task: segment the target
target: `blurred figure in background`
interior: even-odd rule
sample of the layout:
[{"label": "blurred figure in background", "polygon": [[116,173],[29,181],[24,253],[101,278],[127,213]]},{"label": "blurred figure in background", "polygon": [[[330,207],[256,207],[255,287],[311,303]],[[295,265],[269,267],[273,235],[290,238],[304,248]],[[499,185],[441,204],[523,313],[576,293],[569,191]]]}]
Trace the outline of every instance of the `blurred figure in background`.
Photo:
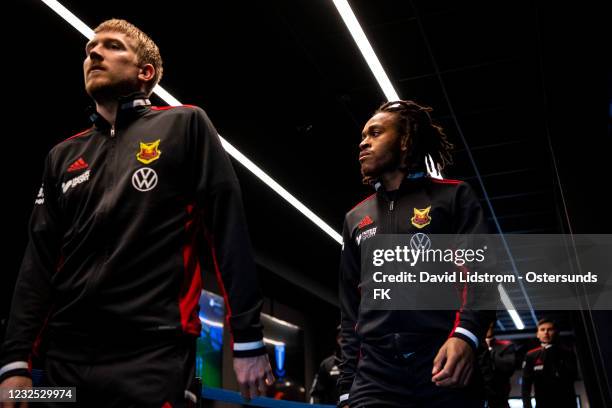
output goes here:
[{"label": "blurred figure in background", "polygon": [[334,353],[323,360],[320,365],[317,373],[314,378],[310,392],[310,403],[331,404],[336,404],[339,396],[337,386],[337,382],[340,372],[338,367],[340,360],[340,324],[336,328],[336,344]]},{"label": "blurred figure in background", "polygon": [[531,350],[526,354],[523,364],[522,396],[524,408],[532,408],[531,401],[532,384],[534,387],[536,404],[537,408],[576,408],[576,395],[574,387],[574,382],[577,376],[577,365],[574,351],[557,344],[557,329],[555,323],[551,320],[544,318],[539,321],[536,335],[541,344],[536,348]]},{"label": "blurred figure in background", "polygon": [[484,384],[484,389],[487,402],[489,408],[509,408],[508,400],[511,388],[510,380],[516,367],[517,354],[515,345],[509,341],[496,339],[494,333],[494,323],[491,323],[486,334],[485,343],[479,352],[478,357],[479,366],[481,370]]}]

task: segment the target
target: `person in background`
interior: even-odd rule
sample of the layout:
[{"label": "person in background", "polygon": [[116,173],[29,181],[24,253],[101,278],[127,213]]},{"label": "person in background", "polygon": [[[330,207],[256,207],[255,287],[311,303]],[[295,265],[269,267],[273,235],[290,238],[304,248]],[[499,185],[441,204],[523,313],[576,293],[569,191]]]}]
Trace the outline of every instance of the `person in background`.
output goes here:
[{"label": "person in background", "polygon": [[538,321],[536,336],[541,345],[529,351],[525,356],[523,364],[522,385],[522,396],[524,408],[532,408],[531,399],[532,386],[534,391],[537,408],[576,408],[576,395],[574,383],[577,377],[577,362],[573,351],[557,343],[558,334],[555,322],[546,318]]},{"label": "person in background", "polygon": [[488,408],[509,408],[509,404],[508,400],[511,389],[511,385],[510,380],[517,366],[517,358],[516,347],[512,342],[505,340],[498,340],[494,334],[494,323],[490,324],[485,339],[485,344],[480,349],[478,360],[482,375]]},{"label": "person in background", "polygon": [[336,343],[335,352],[323,360],[320,365],[317,374],[315,374],[310,392],[310,403],[331,404],[336,404],[338,400],[339,394],[338,396],[337,383],[340,372],[338,367],[340,360],[340,326],[338,325],[336,329]]}]

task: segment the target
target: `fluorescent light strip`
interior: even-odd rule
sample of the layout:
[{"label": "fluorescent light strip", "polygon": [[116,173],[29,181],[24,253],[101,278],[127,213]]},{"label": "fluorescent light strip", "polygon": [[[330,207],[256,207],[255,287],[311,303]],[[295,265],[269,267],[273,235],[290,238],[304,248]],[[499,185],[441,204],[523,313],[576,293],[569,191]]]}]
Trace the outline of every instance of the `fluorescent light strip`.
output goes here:
[{"label": "fluorescent light strip", "polygon": [[160,98],[171,106],[179,106],[183,104],[158,84],[153,90],[155,94],[157,94]]},{"label": "fluorescent light strip", "polygon": [[[278,194],[288,202],[331,237],[339,243],[342,243],[342,236],[332,228],[318,216],[296,198],[249,159],[220,135],[219,136],[223,146],[228,153],[250,171],[264,183],[274,190]],[[155,93],[167,103],[172,106],[182,105],[181,103],[164,89],[159,85],[154,88]]]},{"label": "fluorescent light strip", "polygon": [[83,22],[71,12],[67,9],[61,4],[57,1],[53,0],[40,0],[44,3],[59,15],[88,39],[94,38],[94,32]]},{"label": "fluorescent light strip", "polygon": [[347,0],[333,0],[333,2],[367,63],[372,73],[375,77],[379,85],[386,97],[388,101],[395,101],[400,99],[397,93],[393,87],[387,75],[364,32],[350,6]]},{"label": "fluorescent light strip", "polygon": [[500,283],[498,289],[500,296],[501,300],[514,323],[518,330],[522,330],[525,329],[525,325],[517,312],[512,302],[504,288]]},{"label": "fluorescent light strip", "polygon": [[200,317],[200,321],[203,323],[207,324],[207,325],[219,328],[223,328],[224,327],[223,323],[217,321],[213,321],[205,318]]},{"label": "fluorescent light strip", "polygon": [[[244,166],[263,182],[271,188],[337,242],[342,243],[342,236],[332,228],[319,217],[268,175],[260,168],[228,142],[220,136],[221,141],[223,146],[230,155]],[[90,40],[94,35],[93,31],[85,24],[56,0],[41,0],[71,25]],[[159,97],[171,106],[181,105],[180,101],[173,96],[160,86],[156,85],[154,91]]]},{"label": "fluorescent light strip", "polygon": [[222,138],[220,138],[226,151],[262,181],[266,184],[304,215],[314,223],[332,238],[340,244],[342,243],[342,236],[332,228],[313,212],[303,204],[250,160],[228,142]]},{"label": "fluorescent light strip", "polygon": [[265,313],[263,313],[261,314],[265,316],[276,323],[287,327],[293,329],[300,329],[300,327],[296,325],[292,324],[288,322],[274,317]]},{"label": "fluorescent light strip", "polygon": [[277,346],[285,346],[285,343],[281,341],[274,340],[264,337],[263,339],[264,343],[269,344],[271,344]]}]

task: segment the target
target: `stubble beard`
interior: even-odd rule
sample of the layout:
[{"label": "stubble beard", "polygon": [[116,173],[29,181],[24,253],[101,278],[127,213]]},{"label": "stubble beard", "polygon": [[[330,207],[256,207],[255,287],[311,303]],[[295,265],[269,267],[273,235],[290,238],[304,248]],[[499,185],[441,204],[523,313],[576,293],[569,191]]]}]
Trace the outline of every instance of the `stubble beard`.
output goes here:
[{"label": "stubble beard", "polygon": [[362,164],[361,168],[361,173],[362,177],[366,177],[370,179],[377,179],[385,173],[395,171],[401,167],[401,160],[398,147],[397,151],[394,149],[387,157],[387,159],[380,163],[374,166],[366,166],[366,170]]},{"label": "stubble beard", "polygon": [[137,83],[133,83],[129,81],[124,81],[116,83],[105,81],[100,83],[96,82],[88,86],[86,84],[86,91],[90,97],[98,103],[108,101],[115,101],[119,98],[130,94],[136,92],[140,91],[139,85]]}]

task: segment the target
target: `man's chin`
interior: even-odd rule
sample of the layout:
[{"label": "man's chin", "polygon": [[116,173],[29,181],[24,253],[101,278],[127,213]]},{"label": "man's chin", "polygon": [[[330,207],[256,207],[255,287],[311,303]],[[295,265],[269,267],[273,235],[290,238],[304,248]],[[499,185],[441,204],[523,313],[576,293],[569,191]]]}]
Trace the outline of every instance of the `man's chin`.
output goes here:
[{"label": "man's chin", "polygon": [[361,168],[361,173],[363,177],[368,177],[372,179],[374,179],[380,176],[380,171],[371,167],[366,165],[362,165]]},{"label": "man's chin", "polygon": [[89,84],[85,86],[86,91],[92,98],[96,100],[101,99],[108,97],[108,95],[112,94],[112,87],[106,82],[99,81],[95,81],[94,83]]},{"label": "man's chin", "polygon": [[86,91],[91,98],[98,102],[108,100],[116,100],[118,97],[132,93],[137,91],[137,89],[130,89],[132,88],[124,84],[124,86],[106,82],[98,82],[86,87]]}]

